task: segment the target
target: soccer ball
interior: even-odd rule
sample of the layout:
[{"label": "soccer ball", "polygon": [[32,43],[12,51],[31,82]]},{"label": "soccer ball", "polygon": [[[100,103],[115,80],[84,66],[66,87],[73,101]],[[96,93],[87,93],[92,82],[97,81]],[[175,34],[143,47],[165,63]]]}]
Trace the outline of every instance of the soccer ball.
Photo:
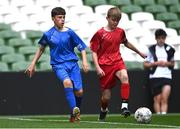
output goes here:
[{"label": "soccer ball", "polygon": [[149,108],[145,107],[141,107],[137,109],[134,115],[134,117],[138,123],[144,123],[145,124],[150,123],[152,115],[152,113]]}]

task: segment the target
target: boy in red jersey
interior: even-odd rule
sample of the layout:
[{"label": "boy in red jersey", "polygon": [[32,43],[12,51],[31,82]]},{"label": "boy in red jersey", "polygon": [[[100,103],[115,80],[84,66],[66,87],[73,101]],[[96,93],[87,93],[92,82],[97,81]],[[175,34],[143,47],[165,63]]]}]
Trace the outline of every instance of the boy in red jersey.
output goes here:
[{"label": "boy in red jersey", "polygon": [[134,51],[139,54],[144,59],[146,55],[142,53],[127,40],[126,37],[124,30],[118,27],[117,26],[121,18],[121,12],[118,7],[113,7],[108,10],[106,19],[108,23],[107,26],[103,27],[96,32],[92,38],[90,42],[90,47],[92,51],[92,55],[93,61],[95,65],[97,73],[99,76],[101,87],[101,109],[99,119],[100,121],[104,121],[106,117],[106,115],[108,111],[108,104],[111,97],[111,90],[115,85],[116,81],[115,83],[116,78],[120,80],[121,81],[120,96],[122,99],[122,103],[121,107],[122,113],[120,113],[126,117],[130,115],[130,111],[128,109],[128,102],[130,90],[130,86],[127,72],[126,67],[120,53],[120,44],[123,44],[128,48]]}]

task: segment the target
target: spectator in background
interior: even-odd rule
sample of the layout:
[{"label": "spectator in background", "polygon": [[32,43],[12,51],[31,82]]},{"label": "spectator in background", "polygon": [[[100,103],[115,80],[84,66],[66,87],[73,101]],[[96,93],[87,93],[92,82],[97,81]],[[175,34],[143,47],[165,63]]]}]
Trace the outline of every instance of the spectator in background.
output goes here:
[{"label": "spectator in background", "polygon": [[67,101],[69,105],[71,114],[70,118],[70,122],[74,122],[76,120],[80,120],[80,107],[83,94],[82,80],[81,79],[80,69],[77,62],[78,58],[75,53],[74,50],[75,46],[81,53],[82,57],[82,67],[85,72],[89,71],[88,70],[88,66],[86,56],[86,50],[85,52],[86,45],[73,30],[69,28],[64,26],[66,13],[64,9],[60,7],[56,7],[52,9],[51,14],[52,19],[54,23],[54,26],[49,30],[43,34],[43,35],[39,41],[40,46],[35,55],[32,61],[32,62],[26,70],[25,73],[27,73],[31,78],[35,71],[35,65],[38,60],[41,56],[44,51],[47,45],[50,49],[50,54],[51,60],[50,62],[52,66],[52,68],[55,73],[57,77],[63,84],[66,97]]},{"label": "spectator in background", "polygon": [[108,106],[111,96],[111,92],[112,88],[117,84],[115,82],[116,78],[121,81],[119,96],[122,98],[121,113],[123,115],[126,117],[130,115],[130,112],[128,108],[128,103],[130,91],[130,87],[129,80],[126,68],[123,60],[120,53],[120,45],[123,44],[128,48],[134,51],[140,55],[141,57],[145,58],[145,55],[138,50],[128,41],[126,37],[125,32],[122,28],[117,27],[118,24],[121,18],[121,12],[118,7],[113,7],[108,10],[106,20],[107,18],[107,26],[101,28],[95,33],[90,42],[90,47],[92,51],[92,55],[93,59],[96,69],[97,73],[99,76],[101,87],[101,95],[102,95],[100,100],[101,102],[101,107],[99,119],[100,121],[104,121],[106,117],[106,115],[108,111]]},{"label": "spectator in background", "polygon": [[166,114],[168,110],[168,99],[170,95],[171,91],[172,79],[172,70],[174,66],[174,57],[175,49],[171,46],[165,43],[166,38],[167,36],[166,32],[162,29],[157,29],[155,32],[155,38],[157,42],[157,43],[149,47],[149,52],[144,62],[144,68],[149,70],[149,84],[152,90],[152,92],[154,104],[153,103],[154,111],[158,114]]}]

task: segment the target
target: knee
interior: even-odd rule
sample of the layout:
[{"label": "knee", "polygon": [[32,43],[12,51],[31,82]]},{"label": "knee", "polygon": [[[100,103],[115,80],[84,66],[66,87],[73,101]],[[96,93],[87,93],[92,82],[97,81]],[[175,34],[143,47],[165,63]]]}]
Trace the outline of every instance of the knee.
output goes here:
[{"label": "knee", "polygon": [[129,79],[127,75],[123,75],[121,79],[121,82],[124,83],[129,83]]},{"label": "knee", "polygon": [[107,101],[109,101],[111,97],[111,94],[105,94],[102,96],[102,100]]},{"label": "knee", "polygon": [[83,89],[79,89],[81,90],[75,91],[75,96],[79,97],[83,96]]},{"label": "knee", "polygon": [[164,98],[162,98],[161,101],[162,104],[164,104],[168,102],[168,99]]},{"label": "knee", "polygon": [[69,87],[72,88],[73,86],[72,82],[70,81],[72,80],[67,79],[66,80],[65,79],[63,83],[64,87],[69,88]]}]

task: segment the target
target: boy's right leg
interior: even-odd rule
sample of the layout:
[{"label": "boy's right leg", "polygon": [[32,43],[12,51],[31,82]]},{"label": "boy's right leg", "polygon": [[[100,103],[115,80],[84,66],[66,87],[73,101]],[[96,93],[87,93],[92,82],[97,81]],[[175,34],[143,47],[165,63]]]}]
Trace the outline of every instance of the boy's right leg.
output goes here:
[{"label": "boy's right leg", "polygon": [[63,82],[64,88],[66,99],[69,105],[71,112],[70,119],[69,120],[70,122],[74,122],[76,117],[75,112],[74,114],[74,110],[76,107],[76,101],[73,88],[73,85],[70,79],[65,79]]}]

